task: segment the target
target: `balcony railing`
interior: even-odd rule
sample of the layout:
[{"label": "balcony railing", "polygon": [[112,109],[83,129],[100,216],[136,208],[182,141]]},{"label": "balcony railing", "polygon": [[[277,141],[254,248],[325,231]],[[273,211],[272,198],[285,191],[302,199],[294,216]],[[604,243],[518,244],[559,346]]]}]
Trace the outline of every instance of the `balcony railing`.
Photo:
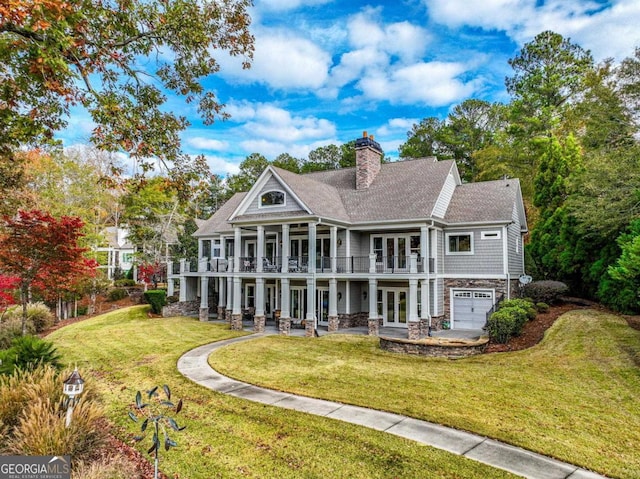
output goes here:
[{"label": "balcony railing", "polygon": [[[415,259],[415,267],[412,271],[412,256],[376,256],[369,255],[365,256],[335,257],[317,257],[315,263],[317,273],[329,273],[333,271],[335,259],[335,272],[339,274],[374,273],[384,274],[417,273],[425,273],[427,267],[429,273],[435,273],[435,258],[424,259],[419,257]],[[234,271],[234,258],[204,258],[199,261],[195,259],[184,259],[179,262],[173,262],[171,266],[171,274],[176,275],[193,272],[213,272],[222,273]],[[287,271],[293,273],[309,273],[309,256],[292,256],[287,258]],[[261,272],[270,273],[279,273],[283,271],[282,264],[282,257],[274,257],[270,258],[263,258]],[[239,262],[239,272],[258,272],[258,257],[240,257]]]}]

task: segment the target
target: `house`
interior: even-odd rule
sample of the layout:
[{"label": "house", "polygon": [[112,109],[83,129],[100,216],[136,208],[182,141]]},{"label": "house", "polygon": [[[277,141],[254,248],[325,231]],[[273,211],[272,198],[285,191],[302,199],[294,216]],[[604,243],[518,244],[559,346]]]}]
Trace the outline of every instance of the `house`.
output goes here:
[{"label": "house", "polygon": [[241,329],[243,316],[253,318],[256,331],[263,331],[266,321],[278,320],[282,334],[304,320],[307,335],[313,335],[318,324],[332,331],[355,326],[369,326],[369,334],[378,334],[380,326],[406,328],[409,339],[421,338],[431,328],[479,329],[485,325],[487,312],[500,297],[510,297],[524,271],[523,236],[528,232],[519,181],[515,179],[462,184],[455,162],[425,158],[381,164],[382,151],[379,144],[366,134],[356,141],[356,167],[299,175],[270,165],[247,193],[236,194],[196,231],[200,253],[197,261],[182,260],[171,269],[169,287],[172,294],[175,280],[180,279],[179,304],[205,321],[212,314],[228,319],[233,329]]},{"label": "house", "polygon": [[135,247],[128,239],[128,230],[115,226],[105,227],[102,233],[105,239],[104,246],[99,247],[95,250],[105,255],[104,264],[100,264],[99,268],[106,270],[108,279],[114,279],[114,273],[126,274],[133,266],[134,262]]}]

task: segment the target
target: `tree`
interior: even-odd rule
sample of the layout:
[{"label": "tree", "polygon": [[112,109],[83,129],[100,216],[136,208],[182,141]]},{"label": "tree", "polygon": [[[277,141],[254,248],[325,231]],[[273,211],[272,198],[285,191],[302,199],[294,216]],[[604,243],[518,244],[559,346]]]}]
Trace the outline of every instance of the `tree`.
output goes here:
[{"label": "tree", "polygon": [[187,119],[164,109],[166,89],[182,95],[187,103],[194,104],[206,124],[226,115],[213,92],[203,87],[202,80],[218,71],[221,66],[213,55],[221,50],[233,56],[243,56],[243,66],[248,67],[253,53],[253,38],[249,32],[250,17],[247,11],[251,0],[183,0],[175,1],[115,0],[111,2],[88,0],[69,2],[17,0],[0,5],[0,108],[0,162],[10,162],[17,147],[49,145],[55,131],[65,126],[65,117],[72,105],[83,105],[97,125],[91,136],[92,142],[101,149],[124,152],[137,160],[143,172],[153,167],[152,156],[177,175],[188,171],[189,157],[181,153],[179,132],[188,125]]},{"label": "tree", "polygon": [[319,147],[309,152],[308,159],[303,161],[300,169],[302,173],[307,173],[317,171],[323,171],[336,169],[340,168],[343,155],[341,148],[334,144]]},{"label": "tree", "polygon": [[300,160],[287,153],[282,153],[275,158],[271,164],[276,167],[280,168],[296,173],[300,173],[300,166],[303,160]]},{"label": "tree", "polygon": [[0,321],[1,323],[5,312],[7,311],[8,307],[16,303],[14,294],[19,285],[20,279],[16,277],[1,275],[0,273]]},{"label": "tree", "polygon": [[22,333],[26,335],[27,305],[32,288],[38,288],[43,291],[50,287],[75,281],[79,277],[92,274],[97,266],[94,262],[86,259],[83,255],[87,250],[78,246],[78,241],[82,234],[83,223],[76,217],[63,217],[57,219],[48,214],[38,210],[20,211],[15,217],[4,216],[3,221],[4,233],[0,238],[0,272],[20,278],[19,288],[23,314],[22,321]]},{"label": "tree", "polygon": [[252,153],[243,160],[239,166],[240,170],[237,174],[228,176],[227,181],[227,186],[230,192],[235,193],[248,191],[253,185],[262,173],[270,164],[266,157],[257,153]]},{"label": "tree", "polygon": [[514,97],[515,111],[526,129],[545,133],[552,129],[565,105],[576,101],[584,88],[585,73],[593,67],[593,60],[590,53],[559,34],[549,31],[544,31],[536,36],[533,41],[525,44],[516,57],[509,60],[509,65],[514,69],[514,75],[505,80],[507,91]]},{"label": "tree", "polygon": [[617,240],[621,253],[615,264],[609,266],[607,272],[608,278],[602,282],[600,290],[602,300],[608,305],[613,306],[616,310],[628,313],[634,313],[640,311],[640,220],[636,220],[630,224],[629,232],[621,235]]},{"label": "tree", "polygon": [[406,143],[400,145],[399,150],[400,157],[405,158],[420,158],[434,156],[443,159],[451,158],[452,154],[443,143],[445,122],[434,117],[429,117],[421,120],[419,124],[414,124],[411,131],[407,133],[408,138]]}]

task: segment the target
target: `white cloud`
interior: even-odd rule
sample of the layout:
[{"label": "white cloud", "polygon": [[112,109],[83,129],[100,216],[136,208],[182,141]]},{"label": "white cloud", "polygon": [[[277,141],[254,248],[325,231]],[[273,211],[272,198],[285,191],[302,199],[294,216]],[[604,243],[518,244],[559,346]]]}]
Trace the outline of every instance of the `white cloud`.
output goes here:
[{"label": "white cloud", "polygon": [[311,41],[288,31],[268,29],[257,29],[255,33],[255,50],[251,68],[246,71],[241,68],[240,59],[228,57],[219,58],[222,65],[220,76],[229,77],[240,83],[262,83],[274,89],[315,89],[321,87],[326,80],[332,56]]},{"label": "white cloud", "polygon": [[384,137],[398,136],[398,134],[402,134],[403,137],[407,135],[405,134],[412,129],[413,125],[420,122],[420,118],[393,118],[388,120],[386,124],[379,128],[377,132],[377,135]]},{"label": "white cloud", "polygon": [[635,46],[640,43],[640,34],[637,27],[640,23],[640,3],[636,0],[615,0],[605,9],[600,2],[576,0],[549,0],[538,6],[536,0],[449,0],[445,2],[438,0],[424,0],[431,20],[455,28],[465,25],[479,27],[488,30],[501,30],[520,44],[527,42],[544,30],[551,30],[570,38],[584,48],[592,51],[596,60],[611,56],[620,59],[631,54]]},{"label": "white cloud", "polygon": [[393,104],[410,104],[419,103],[432,106],[444,106],[470,96],[476,88],[476,83],[472,81],[465,83],[457,77],[466,71],[466,66],[460,63],[430,62],[428,63],[418,63],[386,72],[372,73],[360,80],[358,86],[366,97],[379,100],[387,100]]},{"label": "white cloud", "polygon": [[212,172],[213,173],[225,176],[228,174],[235,174],[239,172],[239,167],[240,159],[236,162],[229,161],[229,158],[222,157],[210,155],[205,155],[205,158]]},{"label": "white cloud", "polygon": [[223,151],[227,150],[229,146],[229,142],[208,138],[202,137],[198,136],[198,137],[187,138],[186,142],[188,145],[198,149],[203,150]]}]

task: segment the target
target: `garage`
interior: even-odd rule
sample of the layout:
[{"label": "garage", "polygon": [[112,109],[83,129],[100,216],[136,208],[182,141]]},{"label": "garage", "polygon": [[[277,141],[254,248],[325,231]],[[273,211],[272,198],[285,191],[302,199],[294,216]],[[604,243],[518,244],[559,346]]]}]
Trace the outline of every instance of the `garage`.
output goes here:
[{"label": "garage", "polygon": [[452,309],[451,313],[452,321],[452,328],[459,329],[480,329],[484,327],[486,322],[486,313],[490,310],[494,303],[494,292],[491,290],[452,290]]}]

